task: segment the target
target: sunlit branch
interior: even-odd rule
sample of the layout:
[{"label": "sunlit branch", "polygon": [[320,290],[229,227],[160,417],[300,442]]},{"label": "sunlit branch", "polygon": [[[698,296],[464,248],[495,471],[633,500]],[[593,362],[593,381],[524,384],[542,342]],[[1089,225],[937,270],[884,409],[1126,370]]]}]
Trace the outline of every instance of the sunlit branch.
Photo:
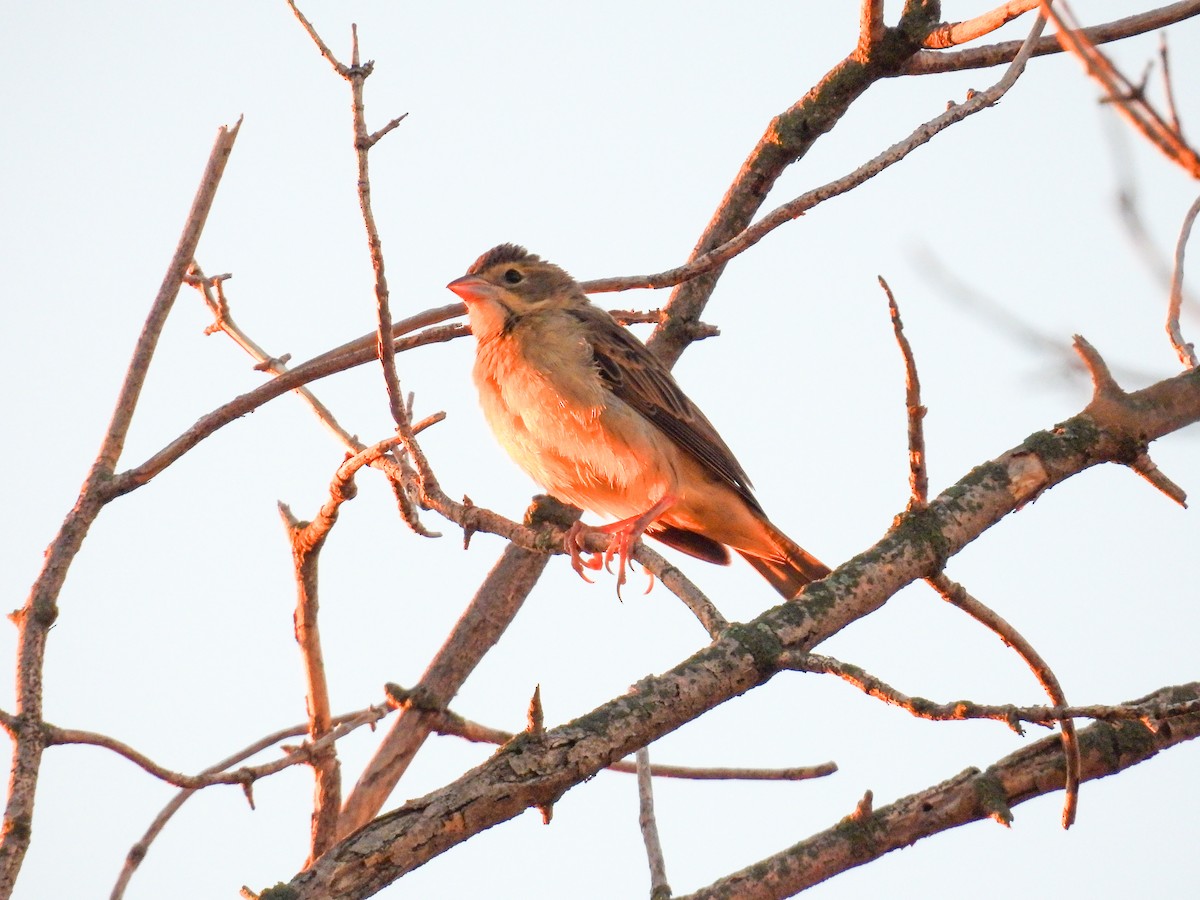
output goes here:
[{"label": "sunlit branch", "polygon": [[719,246],[698,255],[684,265],[651,275],[613,277],[582,282],[583,290],[594,293],[642,288],[659,288],[677,285],[719,268],[760,241],[780,226],[794,220],[825,201],[850,191],[899,162],[944,130],[976,113],[994,106],[1013,85],[1023,72],[1031,50],[1044,25],[1044,20],[1040,17],[1024,43],[1024,52],[1018,54],[999,81],[986,90],[976,93],[920,126],[907,137],[841,178],[809,191],[778,207]]},{"label": "sunlit branch", "polygon": [[[1008,41],[987,46],[955,51],[923,50],[914,55],[900,66],[894,75],[924,75],[992,67],[1010,63],[1022,49],[1023,41]],[[1160,29],[1200,14],[1200,0],[1187,0],[1082,30],[1083,35],[1094,44],[1108,43]],[[1048,36],[1037,40],[1031,55],[1037,57],[1064,52],[1057,36]]]}]

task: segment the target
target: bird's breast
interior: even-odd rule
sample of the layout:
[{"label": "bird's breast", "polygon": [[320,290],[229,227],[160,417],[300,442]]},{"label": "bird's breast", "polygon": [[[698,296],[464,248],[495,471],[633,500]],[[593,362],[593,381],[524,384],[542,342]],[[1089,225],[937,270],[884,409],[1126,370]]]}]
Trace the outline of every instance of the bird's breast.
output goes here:
[{"label": "bird's breast", "polygon": [[673,488],[677,475],[677,448],[659,429],[613,394],[601,377],[584,336],[563,328],[562,332],[548,331],[502,335],[479,344],[473,373],[484,415],[503,448],[531,477],[557,498],[600,514],[622,518],[640,513]]}]

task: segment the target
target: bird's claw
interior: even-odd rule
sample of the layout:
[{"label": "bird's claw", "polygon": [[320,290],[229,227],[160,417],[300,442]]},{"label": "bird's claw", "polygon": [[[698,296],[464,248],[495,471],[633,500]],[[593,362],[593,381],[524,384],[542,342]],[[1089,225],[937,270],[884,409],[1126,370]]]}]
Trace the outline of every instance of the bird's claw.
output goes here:
[{"label": "bird's claw", "polygon": [[[577,520],[569,529],[564,540],[564,548],[570,557],[572,568],[581,578],[590,584],[595,582],[584,572],[585,568],[599,571],[602,565],[600,553],[592,553],[583,546],[582,534],[589,529]],[[590,557],[584,558],[583,553],[590,553]]]}]

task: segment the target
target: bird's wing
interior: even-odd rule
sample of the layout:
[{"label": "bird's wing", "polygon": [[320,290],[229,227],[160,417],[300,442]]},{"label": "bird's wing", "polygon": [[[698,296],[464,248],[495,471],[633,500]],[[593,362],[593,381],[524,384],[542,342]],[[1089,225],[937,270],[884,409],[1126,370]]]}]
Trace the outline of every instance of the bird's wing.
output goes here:
[{"label": "bird's wing", "polygon": [[750,480],[732,452],[700,409],[685,395],[663,363],[643,344],[602,310],[589,304],[569,311],[584,324],[600,374],[614,395],[641,414],[715,475],[733,487],[756,511],[762,508],[752,494]]}]

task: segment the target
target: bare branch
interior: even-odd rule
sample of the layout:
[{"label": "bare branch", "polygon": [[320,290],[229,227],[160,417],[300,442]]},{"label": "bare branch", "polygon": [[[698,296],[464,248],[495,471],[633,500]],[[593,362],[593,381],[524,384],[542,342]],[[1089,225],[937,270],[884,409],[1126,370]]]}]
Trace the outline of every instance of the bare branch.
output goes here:
[{"label": "bare branch", "polygon": [[[895,75],[920,75],[991,67],[1010,63],[1020,51],[1023,41],[1011,41],[982,47],[950,52],[923,49],[898,67]],[[1083,35],[1094,44],[1107,43],[1160,29],[1200,14],[1200,0],[1185,0],[1153,10],[1082,30]],[[1036,57],[1064,52],[1056,35],[1038,39],[1031,54]]]},{"label": "bare branch", "polygon": [[338,61],[328,46],[324,42],[310,22],[298,8],[293,0],[287,0],[289,6],[298,20],[314,42],[322,56],[331,65],[335,72],[344,78],[348,77],[348,67]]},{"label": "bare branch", "polygon": [[925,445],[922,421],[927,412],[921,401],[919,380],[912,348],[905,335],[898,307],[890,287],[883,277],[879,275],[878,279],[887,296],[895,337],[905,362],[906,382],[906,407],[908,426],[908,442],[910,477],[910,499],[907,507],[909,511],[925,508],[928,501],[928,475],[926,465]]},{"label": "bare branch", "polygon": [[1169,53],[1166,32],[1160,33],[1160,59],[1162,70],[1163,87],[1171,128],[1174,132],[1182,136],[1182,128],[1175,100],[1173,81],[1171,74]]},{"label": "bare branch", "polygon": [[[767,769],[738,767],[696,767],[653,763],[650,768],[653,777],[692,780],[798,781],[825,777],[837,773],[837,766],[832,761],[815,765]],[[471,742],[503,745],[514,738],[514,733],[490,727],[467,719],[447,709],[436,710],[431,729],[439,734],[457,737]],[[417,695],[396,685],[387,685],[388,696],[401,709],[406,709]],[[629,774],[637,774],[637,764],[618,759],[606,768],[610,771]]]},{"label": "bare branch", "polygon": [[1089,37],[1086,31],[1078,26],[1065,1],[1060,0],[1055,4],[1042,0],[1043,14],[1049,17],[1058,29],[1057,36],[1063,47],[1080,61],[1089,75],[1100,84],[1115,107],[1148,141],[1195,178],[1200,178],[1200,156],[1149,102],[1142,87],[1137,87],[1118,70]]},{"label": "bare branch", "polygon": [[[951,580],[941,572],[925,580],[947,601],[962,610],[995,633],[1025,661],[1054,705],[1065,707],[1067,702],[1064,692],[1055,674],[1029,641],[997,613],[975,598],[959,584]],[[1065,759],[1065,785],[1062,824],[1067,829],[1074,823],[1077,809],[1080,778],[1080,751],[1073,720],[1066,718],[1061,721],[1062,746]]]},{"label": "bare branch", "polygon": [[[197,790],[212,784],[229,782],[218,780],[231,768],[239,765],[249,758],[287,739],[305,735],[310,727],[306,724],[292,726],[267,735],[206,769],[197,776],[194,786],[186,787],[161,810],[143,836],[130,850],[110,896],[110,900],[121,900],[133,875],[148,852],[151,845],[177,811]],[[390,706],[383,704],[353,713],[341,715],[334,719],[335,731],[323,738],[321,743],[334,741],[364,725],[372,726],[392,711]],[[248,777],[262,777],[252,769],[240,769],[237,783],[241,783]],[[299,753],[287,765],[299,764],[307,761],[307,754]]]},{"label": "bare branch", "polygon": [[[1093,465],[1119,458],[1125,451],[1125,438],[1098,426],[1086,411],[1027,438],[1021,445],[974,470],[919,512],[903,514],[879,544],[845,563],[823,581],[809,586],[798,598],[767,611],[749,623],[732,626],[715,641],[665,673],[639,682],[632,690],[572,722],[548,730],[543,741],[514,741],[458,780],[369,824],[352,834],[289,884],[297,900],[351,890],[377,890],[478,832],[540,804],[551,802],[613,761],[649,743],[729,699],[769,680],[782,664],[785,652],[808,653],[821,641],[878,608],[901,587],[939,571],[945,561],[1034,496]],[[1190,371],[1130,395],[1139,410],[1142,438],[1147,441],[1200,419],[1200,376]],[[1007,803],[1025,799],[1030,767],[1017,768],[1013,790],[999,798]],[[1148,746],[1170,746],[1191,726],[1172,724]],[[1116,770],[1132,763],[1126,757],[1114,762],[1110,747],[1095,763]],[[1056,737],[1051,765],[1062,770],[1062,750]],[[1052,789],[1045,780],[1032,782],[1038,793]],[[979,810],[979,793],[972,793],[972,811]]]},{"label": "bare branch", "polygon": [[857,666],[824,655],[810,654],[785,654],[784,661],[786,667],[799,671],[834,675],[859,689],[869,696],[905,710],[915,717],[935,721],[961,721],[987,719],[1002,722],[1019,735],[1025,734],[1022,722],[1048,727],[1069,719],[1085,718],[1100,721],[1138,721],[1154,732],[1165,722],[1177,717],[1200,713],[1200,699],[1149,704],[1136,704],[1069,706],[1019,706],[1012,704],[990,705],[962,699],[941,704],[923,697],[909,696]]},{"label": "bare branch", "polygon": [[639,825],[646,850],[650,873],[651,887],[650,894],[651,900],[670,900],[672,891],[667,880],[663,853],[654,812],[652,778],[649,755],[645,747],[638,749],[636,753],[637,780],[639,804]]},{"label": "bare branch", "polygon": [[[336,472],[329,489],[330,496],[313,522],[299,522],[284,503],[279,504],[291,546],[297,589],[297,603],[294,616],[295,638],[301,649],[306,681],[306,705],[309,716],[309,737],[314,746],[332,729],[332,716],[318,621],[318,562],[320,552],[329,533],[336,522],[341,504],[355,495],[354,475],[362,467],[392,449],[401,439],[394,437],[381,442],[345,461]],[[341,801],[340,766],[334,745],[331,743],[311,753],[315,779],[314,805],[311,830],[310,863],[331,847],[336,840]]]},{"label": "bare branch", "polygon": [[1184,366],[1193,368],[1199,365],[1193,343],[1184,341],[1180,325],[1183,291],[1185,249],[1196,218],[1200,211],[1200,196],[1193,203],[1185,216],[1176,247],[1170,293],[1167,323],[1167,330],[1171,343]]},{"label": "bare branch", "polygon": [[[640,288],[658,288],[687,283],[723,267],[728,261],[753,246],[781,225],[800,217],[820,203],[849,191],[902,160],[944,130],[974,114],[995,105],[1013,85],[1023,72],[1031,50],[1045,23],[1040,16],[1024,45],[1026,52],[1018,54],[999,81],[985,91],[977,92],[962,103],[953,105],[943,113],[920,126],[910,135],[843,177],[807,192],[780,206],[712,249],[696,254],[684,265],[651,275],[615,277],[582,282],[584,290],[592,293]],[[672,308],[673,299],[667,306],[669,312]]]},{"label": "bare branch", "polygon": [[0,846],[0,896],[10,896],[29,844],[38,776],[45,743],[41,728],[44,654],[49,629],[58,615],[57,600],[69,569],[87,533],[105,503],[113,497],[108,486],[120,456],[158,339],[196,248],[240,126],[240,120],[231,128],[220,128],[174,254],[144,324],[119,393],[115,409],[97,455],[78,498],[46,552],[42,568],[23,607],[12,616],[18,628],[16,726],[13,730],[12,764]]},{"label": "bare branch", "polygon": [[[141,486],[162,472],[189,450],[221,428],[279,396],[321,378],[358,366],[377,358],[374,335],[351,342],[321,354],[226,403],[202,417],[189,429],[138,466],[113,476],[106,490],[115,497]],[[448,340],[469,333],[461,323],[432,329],[428,326],[462,314],[464,305],[456,303],[422,312],[396,323],[393,328],[397,352]],[[408,334],[419,328],[427,329],[416,335]],[[363,450],[362,445],[356,445],[353,452]]]},{"label": "bare branch", "polygon": [[[1002,758],[983,771],[970,768],[944,782],[873,811],[850,824],[845,821],[678,900],[716,900],[735,896],[741,900],[772,900],[789,897],[844,871],[870,862],[895,849],[907,847],[921,839],[973,821],[990,818],[1005,824],[1012,820],[1011,807],[1051,791],[1061,781],[1062,758],[1057,739],[1050,737]],[[1082,778],[1088,780],[1112,775],[1155,756],[1160,751],[1200,736],[1200,713],[1174,719],[1171,728],[1154,731],[1137,722],[1097,723],[1081,731]],[[1196,684],[1185,688],[1167,687],[1133,704],[1155,705],[1179,699],[1181,692],[1199,698]]]},{"label": "bare branch", "polygon": [[[896,39],[886,53],[876,52],[885,42],[876,45],[864,56],[858,45],[798,102],[771,120],[758,143],[742,165],[697,242],[687,266],[681,267],[687,274],[663,280],[663,285],[679,285],[666,305],[666,319],[655,330],[647,344],[669,365],[676,361],[692,339],[692,331],[714,289],[726,261],[741,251],[737,248],[723,256],[714,255],[747,230],[778,178],[792,163],[804,157],[816,141],[831,130],[850,107],[873,83],[892,72],[908,54],[917,52],[921,39],[934,26],[922,4],[906,4],[900,23],[891,33]],[[872,23],[880,22],[879,16],[872,16]]]},{"label": "bare branch", "polygon": [[[345,802],[339,825],[339,835],[344,837],[369,822],[378,813],[430,732],[436,713],[428,710],[444,709],[469,675],[503,634],[541,574],[549,558],[545,553],[510,545],[505,550],[429,665],[415,689],[423,699],[422,707],[406,708],[385,737]],[[549,521],[566,528],[577,514],[548,499],[532,506],[526,518],[534,525]]]}]

